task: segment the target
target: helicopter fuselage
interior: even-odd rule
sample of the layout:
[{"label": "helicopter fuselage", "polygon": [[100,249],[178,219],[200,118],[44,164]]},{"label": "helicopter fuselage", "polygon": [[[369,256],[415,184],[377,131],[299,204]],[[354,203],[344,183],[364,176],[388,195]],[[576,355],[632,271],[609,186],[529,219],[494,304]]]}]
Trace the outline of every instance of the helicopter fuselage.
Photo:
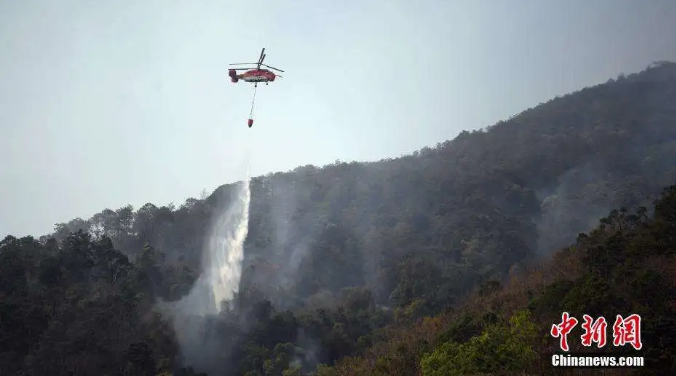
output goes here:
[{"label": "helicopter fuselage", "polygon": [[230,70],[229,73],[232,82],[235,83],[241,80],[248,82],[252,82],[256,83],[261,82],[273,82],[277,76],[272,71],[265,69],[251,69],[241,74],[237,74],[235,70]]}]

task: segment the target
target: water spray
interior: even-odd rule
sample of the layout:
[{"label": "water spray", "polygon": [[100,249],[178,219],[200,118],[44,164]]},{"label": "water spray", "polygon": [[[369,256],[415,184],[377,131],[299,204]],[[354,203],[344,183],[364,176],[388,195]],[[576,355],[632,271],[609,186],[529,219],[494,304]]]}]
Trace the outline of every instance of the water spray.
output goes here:
[{"label": "water spray", "polygon": [[207,243],[204,275],[207,279],[214,306],[212,313],[217,314],[220,310],[222,302],[231,300],[238,291],[241,277],[241,269],[244,243],[248,234],[249,208],[251,196],[250,191],[250,177],[247,165],[247,173],[246,178],[240,185],[234,201],[226,211],[217,217],[212,233]]},{"label": "water spray", "polygon": [[246,152],[246,178],[236,184],[235,192],[229,204],[214,216],[203,253],[202,273],[191,289],[190,293],[177,302],[159,302],[158,308],[173,324],[184,360],[184,364],[205,370],[222,358],[224,350],[222,340],[210,333],[209,320],[220,313],[224,302],[231,301],[239,290],[244,249],[244,243],[248,235],[249,211],[251,197],[250,184],[249,147]]}]

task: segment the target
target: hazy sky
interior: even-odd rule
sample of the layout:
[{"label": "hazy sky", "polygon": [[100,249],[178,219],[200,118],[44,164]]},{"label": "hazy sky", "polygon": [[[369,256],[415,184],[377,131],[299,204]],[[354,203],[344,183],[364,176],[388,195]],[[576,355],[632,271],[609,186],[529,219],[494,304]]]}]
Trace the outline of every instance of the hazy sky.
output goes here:
[{"label": "hazy sky", "polygon": [[[55,223],[81,217],[85,219],[107,207],[114,209],[126,205],[181,203],[187,198],[243,178],[248,159],[254,176],[308,164],[323,165],[338,160],[372,160],[397,156],[455,137],[461,130],[482,128],[553,97],[614,78],[621,72],[637,72],[656,60],[676,60],[676,2],[669,0],[577,0],[357,1],[301,0],[295,1],[155,0],[117,1],[83,0],[0,0],[0,236],[50,233]],[[266,63],[285,70],[284,78],[258,89],[254,128],[246,128],[253,87],[248,83],[231,84],[227,72],[228,63],[256,61],[262,47],[267,47]]]}]

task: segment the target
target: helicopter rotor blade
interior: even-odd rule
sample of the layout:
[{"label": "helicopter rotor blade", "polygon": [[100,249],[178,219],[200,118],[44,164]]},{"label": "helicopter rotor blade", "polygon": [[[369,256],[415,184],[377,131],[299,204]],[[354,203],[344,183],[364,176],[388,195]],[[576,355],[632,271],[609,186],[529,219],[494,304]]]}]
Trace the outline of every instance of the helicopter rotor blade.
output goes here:
[{"label": "helicopter rotor blade", "polygon": [[271,69],[276,70],[280,72],[284,72],[283,70],[270,66],[265,64],[261,64],[261,65]]},{"label": "helicopter rotor blade", "polygon": [[263,60],[265,56],[265,48],[263,48],[259,57],[259,62],[257,63],[261,63]]}]

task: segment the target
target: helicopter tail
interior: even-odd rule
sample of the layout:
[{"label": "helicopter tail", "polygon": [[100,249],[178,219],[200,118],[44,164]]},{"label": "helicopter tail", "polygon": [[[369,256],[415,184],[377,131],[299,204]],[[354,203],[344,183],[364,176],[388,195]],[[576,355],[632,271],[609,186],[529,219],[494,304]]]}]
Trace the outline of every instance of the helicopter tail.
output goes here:
[{"label": "helicopter tail", "polygon": [[231,82],[236,83],[239,81],[239,78],[236,72],[236,70],[232,69],[230,70],[229,71],[229,75],[231,79]]}]

